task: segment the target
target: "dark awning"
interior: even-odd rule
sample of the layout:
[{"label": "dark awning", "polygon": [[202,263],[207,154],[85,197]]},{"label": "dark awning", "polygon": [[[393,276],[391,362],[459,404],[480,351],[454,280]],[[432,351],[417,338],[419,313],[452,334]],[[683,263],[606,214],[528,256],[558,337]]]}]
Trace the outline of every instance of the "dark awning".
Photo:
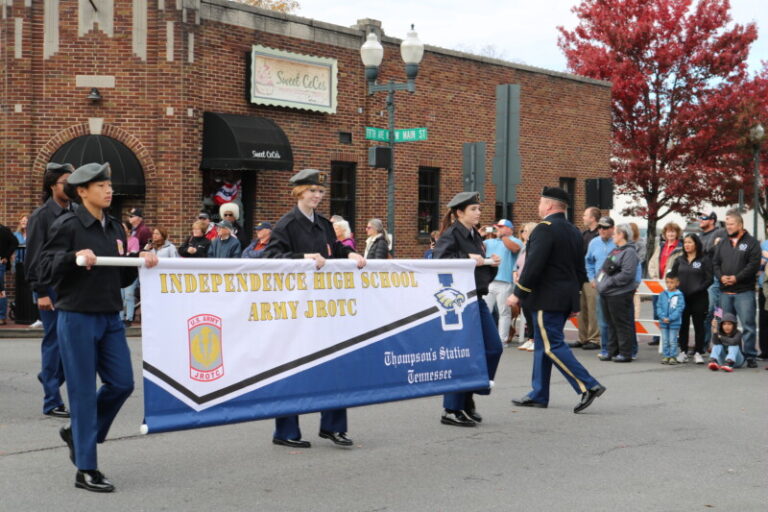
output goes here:
[{"label": "dark awning", "polygon": [[111,168],[113,190],[116,195],[145,195],[144,173],[141,164],[135,155],[129,148],[119,141],[110,137],[101,135],[84,135],[69,141],[60,147],[50,158],[50,162],[69,163],[76,168],[87,163],[109,163]]},{"label": "dark awning", "polygon": [[205,112],[203,132],[203,156],[200,168],[206,170],[293,170],[292,150],[287,137],[281,128],[274,122],[267,118]]}]

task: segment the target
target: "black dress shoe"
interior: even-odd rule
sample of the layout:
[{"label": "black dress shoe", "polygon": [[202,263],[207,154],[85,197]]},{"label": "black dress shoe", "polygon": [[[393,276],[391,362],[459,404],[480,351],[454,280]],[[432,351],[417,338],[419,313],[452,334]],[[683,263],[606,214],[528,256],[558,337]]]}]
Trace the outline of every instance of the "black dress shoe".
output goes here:
[{"label": "black dress shoe", "polygon": [[298,440],[284,439],[275,438],[273,437],[272,441],[274,445],[278,445],[296,448],[311,448],[311,442],[299,439]]},{"label": "black dress shoe", "polygon": [[100,492],[104,493],[113,492],[115,488],[112,483],[108,481],[104,475],[99,470],[78,470],[76,476],[75,487],[84,489],[93,492]]},{"label": "black dress shoe", "polygon": [[335,444],[341,446],[351,446],[355,443],[349,438],[345,432],[332,432],[324,430],[319,430],[319,437],[331,440]]},{"label": "black dress shoe", "polygon": [[630,356],[620,355],[622,354],[618,355],[613,358],[613,362],[618,363],[628,363],[632,362],[632,358]]},{"label": "black dress shoe", "polygon": [[466,416],[476,423],[481,423],[482,421],[482,416],[475,410],[477,409],[470,409],[472,410],[467,410],[463,411]]},{"label": "black dress shoe", "polygon": [[544,403],[533,401],[530,397],[526,396],[520,399],[513,399],[512,402],[514,405],[522,407],[547,408],[549,406]]},{"label": "black dress shoe", "polygon": [[69,456],[72,463],[75,464],[75,452],[71,426],[61,427],[59,432],[62,440],[67,444],[69,451]]},{"label": "black dress shoe", "polygon": [[70,418],[70,413],[64,405],[60,405],[44,413],[45,415],[53,417],[62,418]]},{"label": "black dress shoe", "polygon": [[586,392],[581,395],[581,400],[579,404],[574,408],[574,413],[578,413],[590,406],[594,399],[602,395],[607,389],[603,386],[599,384],[589,389],[587,392]]},{"label": "black dress shoe", "polygon": [[587,342],[581,346],[582,349],[587,350],[596,350],[601,348],[600,344],[593,342]]},{"label": "black dress shoe", "polygon": [[478,424],[463,412],[465,411],[455,411],[445,410],[445,411],[440,420],[442,424],[464,427],[474,427]]}]

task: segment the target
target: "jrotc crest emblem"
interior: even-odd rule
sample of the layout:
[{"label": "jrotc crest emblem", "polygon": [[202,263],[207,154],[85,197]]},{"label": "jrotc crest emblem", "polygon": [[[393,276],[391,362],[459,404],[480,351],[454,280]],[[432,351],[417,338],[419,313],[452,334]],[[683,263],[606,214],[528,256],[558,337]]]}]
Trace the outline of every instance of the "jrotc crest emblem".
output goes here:
[{"label": "jrotc crest emblem", "polygon": [[222,323],[221,318],[208,314],[201,314],[188,319],[188,328],[190,363],[190,379],[203,382],[209,382],[221,378],[224,374],[222,344]]}]

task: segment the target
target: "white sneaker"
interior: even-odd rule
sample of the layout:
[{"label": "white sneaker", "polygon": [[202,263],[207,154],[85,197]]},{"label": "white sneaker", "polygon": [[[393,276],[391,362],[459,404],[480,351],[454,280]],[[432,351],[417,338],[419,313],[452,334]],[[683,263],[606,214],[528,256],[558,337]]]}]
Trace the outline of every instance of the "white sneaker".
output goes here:
[{"label": "white sneaker", "polygon": [[695,353],[694,358],[695,365],[696,364],[704,364],[704,360],[700,353]]},{"label": "white sneaker", "polygon": [[37,320],[28,327],[31,329],[42,328],[43,326],[41,320]]},{"label": "white sneaker", "polygon": [[526,346],[526,351],[530,352],[534,352],[535,348],[535,345],[533,341],[529,341],[528,344],[527,348]]},{"label": "white sneaker", "polygon": [[688,360],[688,358],[686,354],[682,352],[680,352],[677,357],[676,359],[678,362],[679,363],[686,363]]}]

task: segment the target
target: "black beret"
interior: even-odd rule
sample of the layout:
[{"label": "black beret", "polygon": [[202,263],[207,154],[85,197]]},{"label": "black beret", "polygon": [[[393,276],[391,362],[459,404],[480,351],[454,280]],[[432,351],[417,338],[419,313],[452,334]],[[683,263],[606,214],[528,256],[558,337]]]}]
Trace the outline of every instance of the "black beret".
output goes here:
[{"label": "black beret", "polygon": [[450,209],[462,209],[469,205],[476,204],[480,204],[479,193],[472,191],[465,192],[461,192],[455,195],[449,202],[447,206]]},{"label": "black beret", "polygon": [[110,180],[111,172],[109,163],[99,164],[101,163],[89,163],[78,167],[67,179],[67,183],[73,186],[83,186],[93,182],[106,181]]},{"label": "black beret", "polygon": [[303,169],[290,178],[290,183],[296,186],[301,185],[325,185],[325,173],[316,169]]},{"label": "black beret", "polygon": [[566,204],[570,204],[570,200],[569,196],[567,192],[561,188],[557,187],[544,187],[540,197],[542,197],[562,202]]}]

